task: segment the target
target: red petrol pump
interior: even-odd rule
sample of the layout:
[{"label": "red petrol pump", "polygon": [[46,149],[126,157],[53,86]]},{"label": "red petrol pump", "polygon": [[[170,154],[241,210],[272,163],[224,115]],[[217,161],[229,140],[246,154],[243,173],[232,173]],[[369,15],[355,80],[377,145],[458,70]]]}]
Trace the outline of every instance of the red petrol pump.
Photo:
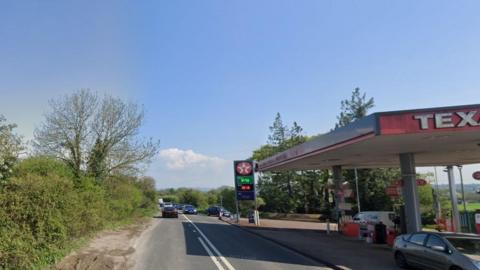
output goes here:
[{"label": "red petrol pump", "polygon": [[477,234],[480,234],[480,213],[475,213],[475,222],[476,230]]}]

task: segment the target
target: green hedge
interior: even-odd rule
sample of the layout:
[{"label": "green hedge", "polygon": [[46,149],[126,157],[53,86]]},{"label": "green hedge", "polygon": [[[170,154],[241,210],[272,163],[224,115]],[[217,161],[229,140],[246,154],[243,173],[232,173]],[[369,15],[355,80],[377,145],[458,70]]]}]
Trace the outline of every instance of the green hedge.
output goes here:
[{"label": "green hedge", "polygon": [[0,269],[30,269],[38,266],[54,263],[70,244],[72,240],[94,233],[104,228],[108,225],[128,220],[140,213],[144,213],[156,204],[150,196],[151,191],[142,190],[136,178],[122,176],[110,177],[102,182],[86,177],[74,180],[73,177],[62,163],[48,158],[32,158],[21,162],[14,171],[14,177],[10,178],[4,185],[0,186]]}]

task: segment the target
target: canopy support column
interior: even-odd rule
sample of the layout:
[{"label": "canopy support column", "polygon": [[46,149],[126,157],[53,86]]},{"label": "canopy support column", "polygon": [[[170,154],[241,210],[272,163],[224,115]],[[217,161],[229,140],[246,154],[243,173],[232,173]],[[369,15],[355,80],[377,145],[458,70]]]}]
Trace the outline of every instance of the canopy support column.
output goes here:
[{"label": "canopy support column", "polygon": [[456,187],[455,178],[453,170],[453,166],[447,166],[446,168],[448,176],[449,186],[452,208],[452,222],[454,229],[455,232],[461,232],[461,227],[459,213],[458,207],[458,203],[456,191]]},{"label": "canopy support column", "polygon": [[419,198],[417,189],[416,178],[415,161],[413,153],[403,153],[399,154],[400,164],[401,173],[403,182],[403,196],[405,203],[405,209],[406,223],[407,233],[412,233],[416,232],[421,231],[421,219],[419,203]]},{"label": "canopy support column", "polygon": [[335,212],[337,221],[339,221],[340,217],[344,215],[344,210],[340,210],[340,204],[344,204],[344,197],[342,191],[343,178],[342,173],[342,167],[339,165],[337,165],[332,167],[333,176],[332,174],[335,190]]}]

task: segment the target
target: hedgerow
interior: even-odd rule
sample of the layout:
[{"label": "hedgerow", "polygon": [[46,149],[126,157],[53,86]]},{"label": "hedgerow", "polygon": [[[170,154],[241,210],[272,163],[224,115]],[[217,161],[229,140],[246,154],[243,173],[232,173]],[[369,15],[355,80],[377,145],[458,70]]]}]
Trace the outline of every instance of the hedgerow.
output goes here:
[{"label": "hedgerow", "polygon": [[[155,204],[150,195],[152,191],[144,191],[139,186],[139,180],[133,177],[119,176],[109,176],[108,179],[101,180],[83,176],[77,180],[69,170],[62,162],[46,157],[34,157],[22,161],[14,168],[12,176],[0,186],[0,269],[30,269],[54,263],[65,248],[69,246],[71,241],[94,233],[113,223],[125,221],[140,213],[148,212]],[[153,202],[145,204],[146,199]]]}]

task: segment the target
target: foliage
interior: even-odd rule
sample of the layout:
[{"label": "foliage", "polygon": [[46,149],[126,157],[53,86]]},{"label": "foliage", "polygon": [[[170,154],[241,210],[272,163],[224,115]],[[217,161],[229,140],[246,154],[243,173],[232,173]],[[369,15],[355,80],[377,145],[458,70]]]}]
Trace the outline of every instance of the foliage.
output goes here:
[{"label": "foliage", "polygon": [[[362,211],[373,210],[392,210],[393,206],[393,201],[386,193],[385,189],[391,182],[400,178],[400,171],[396,168],[379,168],[377,169],[365,169],[357,170],[358,174],[358,184],[360,203]],[[335,128],[343,127],[366,116],[369,110],[375,106],[373,97],[367,98],[365,93],[361,93],[359,88],[355,88],[351,95],[350,99],[346,99],[341,102],[341,110],[340,115],[336,117],[338,121]],[[355,182],[354,170],[343,170],[343,176],[349,183],[351,188],[355,188],[356,183]],[[358,209],[356,200],[352,200],[351,202],[354,206],[353,211],[354,212]]]},{"label": "foliage", "polygon": [[56,159],[52,157],[44,156],[32,156],[34,157],[29,157],[16,164],[13,170],[13,175],[17,177],[23,177],[28,174],[32,174],[42,176],[55,175],[69,179],[73,179],[74,176],[70,168],[63,162]]},{"label": "foliage", "polygon": [[218,205],[222,205],[226,209],[232,212],[236,211],[235,198],[235,191],[233,187],[224,186],[219,188],[206,191],[201,191],[197,189],[187,188],[182,188],[174,189],[172,188],[158,191],[158,196],[166,202],[173,202],[183,204],[190,204],[195,206],[201,211],[206,210],[209,206]]},{"label": "foliage", "polygon": [[71,241],[99,231],[109,224],[123,222],[135,216],[154,209],[156,195],[152,183],[153,179],[138,179],[131,177],[118,175],[110,177],[100,185],[94,178],[82,176],[79,185],[73,178],[73,173],[67,165],[53,158],[39,156],[25,159],[17,164],[13,169],[13,175],[5,183],[0,190],[0,269],[30,269],[40,264],[44,265],[54,262],[63,249],[70,245]]},{"label": "foliage", "polygon": [[[279,212],[285,213],[296,212],[321,212],[324,208],[328,207],[329,196],[328,187],[328,171],[314,170],[309,171],[287,172],[271,172],[262,174],[258,182],[258,193],[260,197],[264,199],[264,205],[260,207],[262,211]],[[297,122],[293,122],[292,127],[289,127],[283,123],[281,116],[278,112],[271,127],[269,128],[271,133],[268,138],[267,144],[253,151],[252,158],[255,160],[263,160],[275,154],[305,142],[310,138],[302,134],[303,130]],[[321,195],[327,194],[325,199],[321,199]]]},{"label": "foliage", "polygon": [[343,127],[357,120],[366,116],[368,112],[368,110],[374,107],[374,101],[373,96],[367,100],[366,93],[360,94],[360,88],[356,87],[352,93],[351,98],[341,101],[341,111],[339,116],[337,116],[338,123],[337,123],[335,128]]},{"label": "foliage", "polygon": [[17,160],[21,150],[23,149],[21,137],[13,132],[14,128],[16,128],[16,124],[8,124],[5,118],[0,114],[0,184],[8,178],[12,172],[12,168]]},{"label": "foliage", "polygon": [[85,167],[88,174],[98,179],[102,179],[113,173],[122,174],[131,174],[138,171],[140,164],[149,162],[152,157],[157,153],[158,143],[150,139],[146,140],[138,137],[138,133],[144,118],[143,108],[134,103],[129,103],[107,95],[102,99],[98,98],[97,94],[88,90],[81,90],[73,94],[60,99],[50,101],[51,112],[46,115],[46,119],[39,128],[35,130],[35,138],[34,145],[37,153],[53,156],[64,161],[72,170],[76,177],[80,177]]},{"label": "foliage", "polygon": [[182,190],[178,196],[179,197],[179,201],[185,204],[190,204],[198,208],[203,209],[207,208],[208,206],[207,199],[205,195],[200,191],[193,189],[184,189],[186,190]]}]

